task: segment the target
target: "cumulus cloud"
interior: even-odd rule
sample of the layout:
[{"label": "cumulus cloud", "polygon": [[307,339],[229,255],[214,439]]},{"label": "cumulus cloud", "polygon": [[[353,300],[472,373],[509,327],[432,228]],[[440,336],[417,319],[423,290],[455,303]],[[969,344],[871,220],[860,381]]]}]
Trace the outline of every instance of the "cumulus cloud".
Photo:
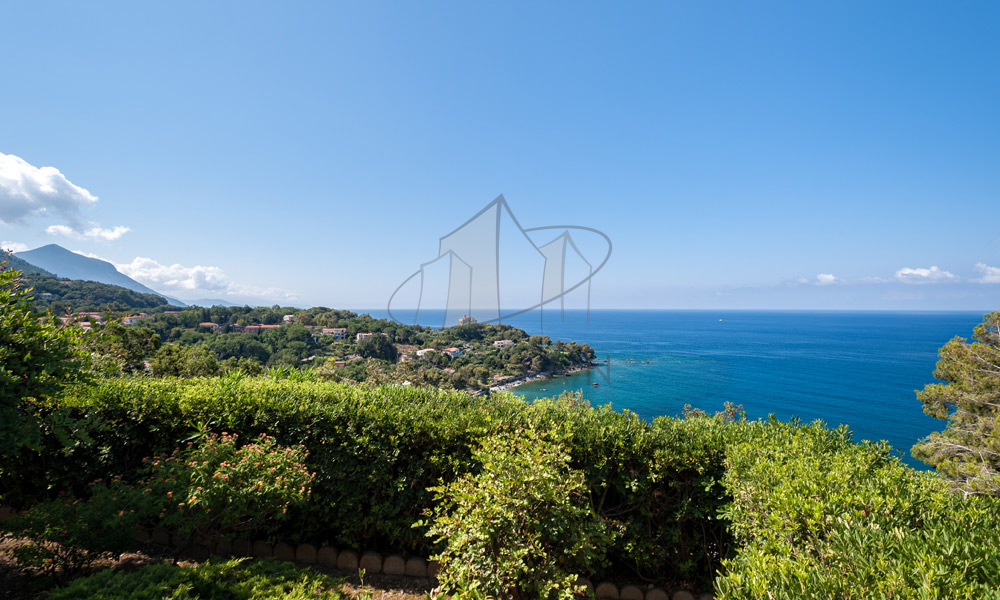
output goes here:
[{"label": "cumulus cloud", "polygon": [[35,167],[18,156],[0,153],[0,223],[11,225],[24,225],[29,217],[40,215],[61,220],[67,224],[49,226],[45,231],[50,234],[63,235],[77,239],[116,240],[130,229],[120,226],[109,229],[102,228],[95,223],[85,224],[81,210],[97,204],[99,198],[86,189],[71,182],[55,166]]},{"label": "cumulus cloud", "polygon": [[899,269],[895,274],[895,279],[904,283],[912,283],[916,284],[931,283],[937,283],[956,280],[956,276],[948,271],[944,271],[935,266],[928,268],[911,268],[907,267]]},{"label": "cumulus cloud", "polygon": [[826,273],[819,273],[816,278],[816,285],[827,285],[834,284],[840,281],[832,274]]},{"label": "cumulus cloud", "polygon": [[12,252],[20,252],[24,251],[28,249],[27,245],[23,243],[11,241],[0,241],[0,250],[8,250]]},{"label": "cumulus cloud", "polygon": [[79,209],[97,203],[98,198],[85,189],[72,183],[55,167],[35,167],[17,156],[0,153],[0,221],[13,225],[23,224],[27,217],[38,213],[55,212],[71,223],[79,225],[80,221]]},{"label": "cumulus cloud", "polygon": [[46,233],[53,235],[60,235],[80,240],[96,240],[113,241],[118,239],[123,235],[131,230],[129,227],[117,226],[112,229],[101,228],[97,226],[86,229],[76,229],[63,225],[53,225],[46,228]]},{"label": "cumulus cloud", "polygon": [[1000,268],[987,265],[983,263],[977,263],[974,268],[983,275],[979,278],[972,281],[979,283],[1000,283]]},{"label": "cumulus cloud", "polygon": [[123,264],[115,263],[115,267],[124,274],[160,292],[190,298],[202,296],[246,296],[262,298],[279,298],[294,299],[295,295],[276,288],[268,288],[245,285],[229,281],[222,269],[212,266],[186,266],[178,264],[164,265],[151,258],[137,257],[132,262]]},{"label": "cumulus cloud", "polygon": [[165,292],[201,290],[215,292],[224,291],[227,287],[223,271],[217,267],[199,265],[190,267],[186,267],[180,264],[164,265],[150,258],[136,257],[131,263],[115,265],[118,270],[132,278]]}]

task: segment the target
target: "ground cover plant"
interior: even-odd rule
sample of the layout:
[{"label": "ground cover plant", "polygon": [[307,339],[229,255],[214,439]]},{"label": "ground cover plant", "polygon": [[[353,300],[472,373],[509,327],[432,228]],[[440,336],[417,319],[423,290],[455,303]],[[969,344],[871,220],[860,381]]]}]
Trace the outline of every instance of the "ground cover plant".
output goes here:
[{"label": "ground cover plant", "polygon": [[229,560],[211,560],[192,567],[182,567],[164,563],[148,565],[131,572],[107,570],[76,580],[62,588],[49,592],[47,600],[76,600],[82,598],[105,600],[327,600],[339,600],[345,597],[338,589],[339,580],[314,571],[271,559],[233,559]]}]

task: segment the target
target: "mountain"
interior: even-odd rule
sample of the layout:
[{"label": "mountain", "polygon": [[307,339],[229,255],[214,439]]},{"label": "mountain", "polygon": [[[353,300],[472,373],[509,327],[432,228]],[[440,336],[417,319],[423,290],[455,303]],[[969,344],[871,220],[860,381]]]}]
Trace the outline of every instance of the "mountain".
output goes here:
[{"label": "mountain", "polygon": [[228,301],[220,299],[195,299],[193,300],[188,300],[187,304],[191,306],[207,307],[220,306],[227,307],[238,306],[238,305]]},{"label": "mountain", "polygon": [[11,254],[6,254],[8,253],[0,248],[0,262],[6,261],[7,265],[3,269],[9,268],[20,271],[26,275],[37,275],[47,277],[55,277],[55,275],[26,261]]},{"label": "mountain", "polygon": [[69,251],[54,243],[31,250],[16,253],[14,257],[52,273],[59,277],[76,280],[94,281],[123,287],[144,294],[152,294],[163,297],[174,306],[187,306],[184,302],[152,290],[118,271],[110,262],[88,257]]}]

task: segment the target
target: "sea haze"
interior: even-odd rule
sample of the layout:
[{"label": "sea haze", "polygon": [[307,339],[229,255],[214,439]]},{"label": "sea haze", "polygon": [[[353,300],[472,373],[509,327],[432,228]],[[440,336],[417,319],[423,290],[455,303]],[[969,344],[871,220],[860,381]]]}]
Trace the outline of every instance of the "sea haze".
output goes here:
[{"label": "sea haze", "polygon": [[[583,392],[593,405],[611,403],[615,409],[627,409],[646,419],[680,414],[687,403],[710,413],[721,409],[726,401],[742,405],[750,418],[767,417],[771,412],[783,421],[797,416],[807,423],[818,418],[830,425],[848,424],[857,439],[886,440],[902,452],[905,462],[918,468],[924,465],[909,456],[911,445],[930,432],[943,429],[945,423],[925,415],[913,392],[932,382],[938,349],[953,336],[969,337],[984,315],[979,312],[884,312],[592,310],[588,322],[586,310],[567,310],[562,321],[557,310],[546,310],[542,321],[537,311],[504,321],[534,334],[541,333],[560,340],[585,342],[594,347],[600,359],[610,358],[610,373],[604,364],[598,369],[521,386],[514,391],[530,399],[554,395],[566,390]],[[373,316],[385,316],[384,311],[372,311]]]}]

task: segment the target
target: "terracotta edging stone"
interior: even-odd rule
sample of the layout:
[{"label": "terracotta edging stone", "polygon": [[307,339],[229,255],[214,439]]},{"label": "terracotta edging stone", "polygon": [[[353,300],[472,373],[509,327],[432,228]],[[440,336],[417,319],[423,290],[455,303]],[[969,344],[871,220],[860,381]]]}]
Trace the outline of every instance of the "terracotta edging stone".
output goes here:
[{"label": "terracotta edging stone", "polygon": [[620,593],[621,600],[644,600],[644,592],[637,586],[629,584],[622,587]]},{"label": "terracotta edging stone", "polygon": [[[198,545],[208,548],[209,553],[242,557],[272,557],[284,561],[295,561],[306,564],[318,564],[322,566],[350,572],[362,569],[368,573],[415,577],[436,577],[440,569],[440,563],[434,559],[429,561],[419,557],[404,558],[398,554],[383,555],[376,551],[365,551],[359,556],[358,552],[347,550],[338,553],[334,548],[328,546],[316,547],[308,543],[303,543],[296,546],[283,542],[272,545],[265,540],[250,541],[246,539],[231,540],[220,536],[199,538]],[[588,578],[577,577],[576,584],[582,586],[598,598],[614,600],[696,600],[695,594],[687,590],[676,590],[671,594],[661,588],[650,587],[644,591],[642,587],[632,584],[625,584],[620,588],[613,583],[605,581],[594,585]],[[160,525],[151,529],[137,526],[134,531],[135,539],[140,542],[148,542],[162,546],[168,546],[178,538]],[[8,506],[0,506],[0,519],[16,516],[17,511]],[[697,596],[697,600],[716,600],[713,592],[706,592]]]},{"label": "terracotta edging stone", "polygon": [[271,545],[266,540],[258,540],[254,542],[252,549],[252,555],[255,557],[269,557],[273,556],[273,550]]},{"label": "terracotta edging stone", "polygon": [[276,543],[273,549],[273,557],[282,561],[295,561],[295,549],[290,544],[284,543]]},{"label": "terracotta edging stone", "polygon": [[396,575],[406,575],[406,561],[399,555],[394,554],[386,557],[383,564],[383,571],[385,574]]},{"label": "terracotta edging stone", "polygon": [[337,563],[337,569],[348,571],[356,571],[359,567],[359,559],[357,553],[349,550],[346,550],[338,554]]},{"label": "terracotta edging stone", "polygon": [[310,544],[304,543],[298,546],[295,553],[295,559],[300,562],[307,564],[317,564],[317,551],[315,547]]},{"label": "terracotta edging stone", "polygon": [[360,557],[359,567],[365,570],[366,573],[381,573],[383,570],[383,560],[381,554],[373,551],[367,551]]},{"label": "terracotta edging stone", "polygon": [[426,577],[427,571],[427,564],[424,559],[417,557],[412,557],[406,561],[405,573],[409,576]]},{"label": "terracotta edging stone", "polygon": [[323,546],[317,551],[316,558],[317,563],[324,567],[336,568],[337,564],[338,555],[335,549],[328,546]]}]

